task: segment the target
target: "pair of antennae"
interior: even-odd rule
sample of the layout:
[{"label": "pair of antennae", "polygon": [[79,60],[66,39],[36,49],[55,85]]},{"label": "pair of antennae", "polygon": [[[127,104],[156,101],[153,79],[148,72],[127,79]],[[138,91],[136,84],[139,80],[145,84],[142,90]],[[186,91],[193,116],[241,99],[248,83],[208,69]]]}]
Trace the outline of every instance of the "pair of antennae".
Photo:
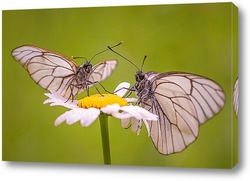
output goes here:
[{"label": "pair of antennae", "polygon": [[140,70],[136,64],[135,64],[130,60],[124,56],[112,49],[122,44],[125,41],[122,41],[117,44],[113,46],[108,46],[108,48],[96,54],[88,61],[87,58],[86,58],[82,56],[72,56],[73,60],[74,59],[82,58],[89,62],[98,55],[107,51],[110,50],[116,54],[123,58],[133,65],[138,71],[142,71],[142,67],[144,66],[144,63],[147,57],[147,55],[145,55],[141,65]]},{"label": "pair of antennae", "polygon": [[142,64],[140,68],[140,70],[136,64],[135,64],[130,60],[124,56],[112,49],[113,47],[108,46],[108,49],[112,51],[113,52],[126,60],[134,66],[138,71],[142,71],[142,67],[144,66],[144,63],[147,57],[147,55],[145,55],[143,61],[142,60]]},{"label": "pair of antennae", "polygon": [[118,46],[122,44],[124,42],[122,41],[120,42],[119,43],[115,45],[110,47],[108,45],[108,48],[98,53],[93,56],[92,57],[89,61],[88,60],[86,57],[80,56],[72,56],[73,59],[83,58],[83,59],[89,62],[92,62],[90,61],[96,57],[96,56],[105,52],[109,50]]}]

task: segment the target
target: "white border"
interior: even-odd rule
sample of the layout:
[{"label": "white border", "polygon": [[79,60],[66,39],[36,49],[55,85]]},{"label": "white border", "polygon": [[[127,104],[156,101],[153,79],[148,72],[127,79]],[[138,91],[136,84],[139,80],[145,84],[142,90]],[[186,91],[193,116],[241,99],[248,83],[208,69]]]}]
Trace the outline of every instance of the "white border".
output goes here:
[{"label": "white border", "polygon": [[[233,3],[238,6],[239,10],[239,59],[241,63],[239,70],[241,78],[240,81],[240,88],[242,88],[240,97],[241,105],[240,120],[239,120],[240,143],[239,160],[240,162],[237,167],[232,170],[197,169],[166,168],[156,167],[132,167],[118,166],[114,167],[91,165],[78,165],[34,163],[22,163],[0,162],[0,177],[2,181],[9,180],[34,180],[43,181],[47,179],[50,180],[61,180],[59,181],[70,180],[104,179],[109,181],[112,180],[144,180],[142,181],[151,180],[164,180],[168,181],[183,180],[201,181],[212,180],[225,180],[230,181],[241,180],[249,178],[250,172],[250,146],[250,136],[250,120],[246,110],[250,108],[248,107],[250,91],[247,80],[250,76],[249,65],[250,59],[247,47],[249,50],[249,28],[250,18],[249,20],[250,9],[248,1],[244,0],[234,0]],[[119,0],[121,1],[104,0],[100,1],[96,0],[51,0],[47,1],[35,0],[4,0],[0,0],[0,6],[1,10],[14,9],[27,9],[50,8],[75,7],[117,6],[126,5],[164,4],[197,3],[219,2],[217,1],[187,0]],[[2,27],[2,12],[0,21]],[[0,138],[2,141],[2,134],[0,134]],[[0,125],[0,130],[2,130],[2,125]],[[220,2],[229,2],[227,1],[218,1]],[[2,52],[2,43],[0,49]],[[0,153],[3,153],[1,148]],[[2,77],[2,71],[0,75]]]}]

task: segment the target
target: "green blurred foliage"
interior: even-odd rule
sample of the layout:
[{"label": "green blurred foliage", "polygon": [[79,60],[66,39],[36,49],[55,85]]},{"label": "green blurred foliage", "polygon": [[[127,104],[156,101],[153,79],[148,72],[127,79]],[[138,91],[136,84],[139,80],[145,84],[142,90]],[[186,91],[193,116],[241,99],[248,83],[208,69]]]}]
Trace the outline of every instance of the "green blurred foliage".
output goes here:
[{"label": "green blurred foliage", "polygon": [[[205,124],[200,127],[200,132],[197,140],[181,153],[165,156],[158,153],[147,134],[144,126],[139,136],[121,127],[120,119],[109,118],[112,165],[136,165],[186,167],[231,168],[234,163],[233,157],[237,158],[237,135],[237,123],[232,107],[232,97],[233,83],[237,76],[237,59],[232,59],[232,15],[233,3],[216,3],[214,4],[159,5],[149,6],[81,8],[61,9],[15,10],[3,11],[3,127],[3,160],[14,161],[47,162],[81,163],[90,164],[103,164],[100,129],[98,120],[86,128],[81,127],[78,123],[70,126],[63,124],[57,127],[54,126],[54,120],[67,109],[60,107],[52,107],[43,104],[45,91],[31,79],[25,70],[11,56],[12,49],[23,44],[30,44],[42,47],[68,56],[75,55],[84,56],[89,59],[95,54],[103,50],[109,45],[113,45],[123,40],[125,43],[115,49],[139,66],[141,65],[144,55],[148,56],[142,71],[155,71],[160,72],[181,71],[199,74],[211,78],[223,87],[226,94],[226,104],[221,112]],[[117,59],[119,64],[113,75],[102,83],[111,92],[121,81],[127,81],[134,85],[135,67],[112,52],[105,52],[92,60],[93,64],[109,59]],[[80,59],[75,61],[80,65],[84,62]],[[96,93],[95,89],[91,87],[91,93]],[[82,93],[78,98],[83,97],[87,94]]]}]

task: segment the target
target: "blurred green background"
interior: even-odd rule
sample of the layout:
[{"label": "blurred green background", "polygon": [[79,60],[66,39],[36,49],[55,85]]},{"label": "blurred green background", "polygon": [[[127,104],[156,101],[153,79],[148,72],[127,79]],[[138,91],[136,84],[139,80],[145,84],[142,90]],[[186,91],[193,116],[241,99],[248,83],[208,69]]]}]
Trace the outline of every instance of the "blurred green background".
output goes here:
[{"label": "blurred green background", "polygon": [[[113,45],[123,40],[125,43],[115,49],[140,67],[144,54],[148,56],[142,71],[155,71],[160,72],[181,71],[199,74],[211,78],[223,87],[226,94],[226,104],[221,112],[205,124],[200,127],[200,132],[197,140],[181,153],[165,156],[158,153],[147,134],[144,126],[139,136],[128,130],[122,128],[119,119],[109,118],[109,124],[112,164],[117,165],[136,165],[186,167],[231,168],[237,160],[237,133],[238,125],[232,106],[232,97],[233,83],[237,76],[238,65],[233,56],[237,57],[237,52],[233,53],[233,48],[237,48],[237,43],[233,44],[232,33],[237,33],[237,27],[232,31],[233,23],[237,23],[237,19],[233,19],[233,3],[218,3],[214,4],[155,5],[151,6],[111,7],[30,10],[15,10],[3,11],[3,131],[3,151],[2,160],[9,161],[52,162],[98,164],[103,164],[101,139],[99,121],[86,128],[81,127],[79,123],[69,126],[64,123],[56,128],[53,121],[66,110],[66,108],[43,105],[45,91],[31,79],[26,71],[11,56],[12,49],[23,44],[31,44],[69,56],[80,55],[90,59],[93,55],[103,50],[109,45]],[[111,92],[122,80],[135,84],[134,76],[136,69],[125,60],[111,52],[105,52],[92,60],[93,64],[109,59],[117,59],[119,64],[113,75],[102,83]],[[79,65],[83,63],[83,60],[76,60]],[[82,93],[77,98],[83,97],[87,94]],[[95,94],[96,90],[92,88],[90,92]]]}]

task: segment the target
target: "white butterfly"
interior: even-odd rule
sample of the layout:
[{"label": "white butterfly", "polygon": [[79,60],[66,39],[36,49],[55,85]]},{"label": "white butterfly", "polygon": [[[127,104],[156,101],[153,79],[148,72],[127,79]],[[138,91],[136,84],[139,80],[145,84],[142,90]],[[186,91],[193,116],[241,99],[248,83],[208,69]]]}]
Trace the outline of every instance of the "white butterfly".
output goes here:
[{"label": "white butterfly", "polygon": [[[131,90],[135,91],[138,97],[138,103],[151,112],[159,116],[159,121],[148,121],[150,130],[149,134],[157,150],[162,154],[168,155],[169,154],[180,152],[197,139],[200,124],[204,123],[211,118],[221,110],[225,103],[225,95],[221,87],[213,81],[205,77],[189,73],[175,72],[162,73],[150,72],[144,74],[141,70],[136,73],[136,83]],[[141,121],[130,120],[131,122],[133,131],[137,131],[138,134],[141,128]]]},{"label": "white butterfly", "polygon": [[237,118],[238,116],[238,106],[239,102],[238,98],[239,94],[238,81],[238,77],[234,85],[233,99],[234,111],[235,111]]},{"label": "white butterfly", "polygon": [[89,61],[86,61],[83,65],[79,66],[65,56],[51,51],[47,50],[31,45],[24,45],[13,49],[12,54],[13,58],[24,66],[23,67],[27,70],[34,81],[45,89],[51,92],[56,92],[68,99],[72,99],[79,93],[87,89],[88,91],[88,87],[104,80],[111,75],[117,64],[117,60],[109,60],[101,62],[92,67]]}]

